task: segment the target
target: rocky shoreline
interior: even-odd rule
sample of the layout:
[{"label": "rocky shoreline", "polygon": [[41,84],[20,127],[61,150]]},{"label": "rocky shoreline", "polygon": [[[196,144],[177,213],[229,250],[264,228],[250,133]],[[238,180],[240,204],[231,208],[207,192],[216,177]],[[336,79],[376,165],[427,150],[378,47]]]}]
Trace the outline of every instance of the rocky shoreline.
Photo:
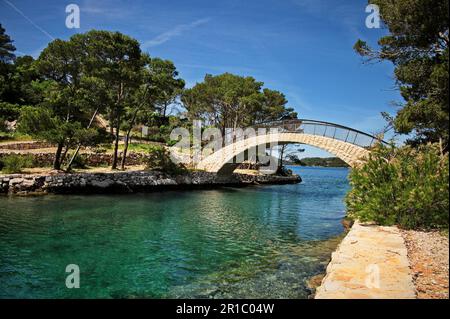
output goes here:
[{"label": "rocky shoreline", "polygon": [[0,194],[19,195],[48,194],[83,194],[106,193],[128,193],[154,191],[173,189],[207,188],[225,186],[242,186],[260,184],[290,184],[302,182],[298,175],[287,176],[234,174],[227,176],[222,176],[212,173],[201,171],[195,171],[175,176],[156,171],[131,171],[127,172],[85,173],[30,174],[18,174],[0,175]]}]

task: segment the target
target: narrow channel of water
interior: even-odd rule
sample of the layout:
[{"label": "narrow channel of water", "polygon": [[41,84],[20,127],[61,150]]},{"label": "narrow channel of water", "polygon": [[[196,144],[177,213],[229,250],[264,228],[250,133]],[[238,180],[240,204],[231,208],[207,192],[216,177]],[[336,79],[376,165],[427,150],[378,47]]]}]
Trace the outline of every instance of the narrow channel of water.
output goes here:
[{"label": "narrow channel of water", "polygon": [[[324,271],[331,253],[335,249],[344,230],[341,221],[345,214],[343,199],[348,189],[347,169],[335,168],[303,168],[293,167],[294,171],[302,176],[303,182],[297,185],[259,186],[198,191],[178,191],[125,195],[101,195],[81,196],[52,195],[36,197],[0,197],[0,298],[166,298],[171,297],[206,298],[307,298],[310,292],[306,284],[307,279]],[[80,289],[67,289],[65,284],[67,264],[78,264],[81,272]]]}]

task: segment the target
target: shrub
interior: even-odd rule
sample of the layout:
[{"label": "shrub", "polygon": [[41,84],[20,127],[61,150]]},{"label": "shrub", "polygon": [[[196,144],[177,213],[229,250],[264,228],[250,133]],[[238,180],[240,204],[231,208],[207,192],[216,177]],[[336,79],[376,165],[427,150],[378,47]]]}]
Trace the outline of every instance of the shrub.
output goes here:
[{"label": "shrub", "polygon": [[[74,159],[71,166],[73,168],[84,169],[88,166],[87,165],[85,156],[81,155],[82,154],[77,154]],[[71,155],[67,157],[70,159],[73,156]]]},{"label": "shrub", "polygon": [[169,140],[167,143],[168,146],[171,147],[175,145],[180,141],[177,140]]},{"label": "shrub", "polygon": [[182,174],[186,172],[186,168],[181,164],[174,163],[171,159],[169,153],[165,147],[159,146],[151,146],[149,149],[148,155],[145,159],[146,169],[153,170],[158,170],[173,175],[178,175]]},{"label": "shrub", "polygon": [[368,159],[361,167],[353,168],[349,177],[352,188],[345,198],[350,217],[364,221],[372,221],[384,225],[391,225],[396,224],[406,229],[448,228],[449,222],[449,161],[448,154],[442,154],[438,145],[431,144],[415,149],[408,146],[400,148],[377,146],[371,153]]},{"label": "shrub", "polygon": [[27,155],[23,156],[23,155],[10,154],[2,157],[0,159],[1,164],[0,165],[2,172],[7,174],[14,173],[19,173],[21,172],[23,168],[32,167],[33,165],[33,158],[31,155]]},{"label": "shrub", "polygon": [[20,109],[23,107],[17,104],[13,104],[6,102],[1,102],[0,100],[0,114],[2,114],[3,119],[6,120],[12,121],[17,120],[20,114]]}]

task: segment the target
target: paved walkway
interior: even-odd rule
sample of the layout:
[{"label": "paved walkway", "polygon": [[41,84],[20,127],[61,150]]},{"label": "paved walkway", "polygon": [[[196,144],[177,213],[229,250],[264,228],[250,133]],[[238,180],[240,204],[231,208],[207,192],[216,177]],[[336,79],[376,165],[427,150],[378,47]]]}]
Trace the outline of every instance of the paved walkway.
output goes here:
[{"label": "paved walkway", "polygon": [[327,274],[323,280],[321,286],[317,288],[315,299],[370,299],[374,298],[389,299],[404,299],[417,298],[411,274],[411,270],[407,256],[407,250],[402,235],[397,227],[387,227],[363,225],[355,223],[350,231],[333,254],[332,259],[327,268]]}]

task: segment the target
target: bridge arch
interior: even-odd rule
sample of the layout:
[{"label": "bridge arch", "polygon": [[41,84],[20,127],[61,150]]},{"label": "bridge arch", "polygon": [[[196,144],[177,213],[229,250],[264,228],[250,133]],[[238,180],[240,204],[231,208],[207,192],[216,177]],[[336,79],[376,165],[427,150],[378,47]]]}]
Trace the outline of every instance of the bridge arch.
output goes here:
[{"label": "bridge arch", "polygon": [[370,147],[377,142],[386,143],[378,138],[363,132],[340,125],[332,123],[309,120],[292,120],[267,124],[263,127],[277,128],[276,132],[268,133],[251,137],[237,141],[224,147],[203,159],[196,167],[209,172],[214,172],[218,173],[224,170],[226,166],[236,167],[238,165],[233,163],[233,159],[240,154],[253,147],[271,144],[279,145],[293,143],[305,144],[319,148],[328,152],[343,160],[352,167],[357,166],[361,161],[365,157],[370,153]]}]

